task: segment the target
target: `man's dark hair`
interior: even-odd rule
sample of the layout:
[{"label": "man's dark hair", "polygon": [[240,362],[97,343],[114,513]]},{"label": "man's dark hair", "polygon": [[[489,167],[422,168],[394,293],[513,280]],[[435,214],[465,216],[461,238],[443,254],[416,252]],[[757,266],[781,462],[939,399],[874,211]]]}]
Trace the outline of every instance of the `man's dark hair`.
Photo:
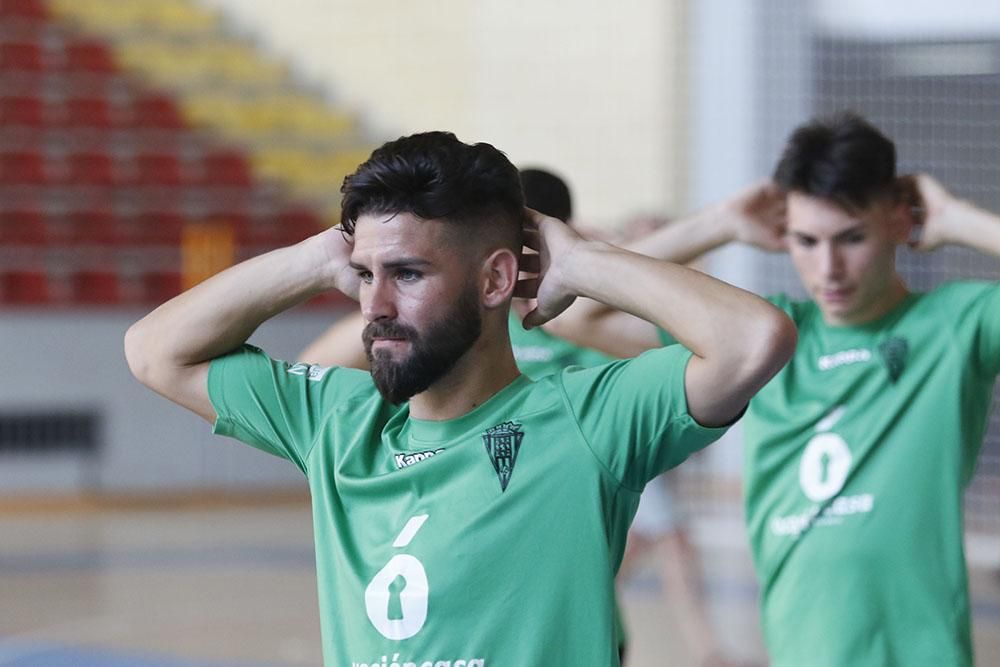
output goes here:
[{"label": "man's dark hair", "polygon": [[353,234],[357,219],[364,214],[387,215],[410,213],[422,219],[440,219],[477,229],[461,232],[464,238],[480,238],[485,230],[507,232],[501,237],[519,252],[524,218],[524,199],[517,170],[502,152],[487,143],[465,144],[449,132],[435,131],[406,136],[382,145],[352,174],[346,177],[342,186],[341,223],[345,233]]},{"label": "man's dark hair", "polygon": [[896,153],[894,143],[862,117],[854,113],[844,113],[828,118],[814,120],[796,129],[790,138],[773,175],[774,182],[785,191],[801,193],[833,201],[846,210],[853,211],[866,208],[879,199],[896,197]]},{"label": "man's dark hair", "polygon": [[559,176],[547,170],[538,168],[525,168],[520,170],[520,178],[525,200],[527,206],[545,215],[556,218],[564,222],[568,222],[572,216],[572,202],[570,190],[566,182]]}]

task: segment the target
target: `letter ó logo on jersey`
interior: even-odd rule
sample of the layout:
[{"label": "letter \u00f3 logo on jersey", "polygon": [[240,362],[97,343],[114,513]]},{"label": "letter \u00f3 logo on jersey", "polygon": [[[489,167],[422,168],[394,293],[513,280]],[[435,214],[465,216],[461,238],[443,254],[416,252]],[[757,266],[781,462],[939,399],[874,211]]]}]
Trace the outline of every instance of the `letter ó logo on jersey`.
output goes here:
[{"label": "letter \u00f3 logo on jersey", "polygon": [[802,455],[799,472],[799,481],[804,494],[813,502],[823,502],[840,492],[846,481],[852,462],[852,454],[847,444],[841,436],[829,431],[843,415],[845,411],[842,406],[838,406],[825,418],[818,423],[816,429],[819,433],[810,439]]},{"label": "letter \u00f3 logo on jersey", "polygon": [[524,434],[520,424],[508,421],[489,428],[482,435],[484,444],[500,482],[502,493],[508,486]]}]

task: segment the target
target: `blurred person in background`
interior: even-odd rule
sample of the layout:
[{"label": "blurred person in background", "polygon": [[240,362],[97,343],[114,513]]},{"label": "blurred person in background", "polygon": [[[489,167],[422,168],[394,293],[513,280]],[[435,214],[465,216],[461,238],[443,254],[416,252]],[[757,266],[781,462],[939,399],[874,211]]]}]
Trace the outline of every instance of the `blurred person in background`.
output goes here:
[{"label": "blurred person in background", "polygon": [[[688,538],[686,527],[663,475],[646,485],[630,532],[622,565],[623,577],[633,569],[639,556],[647,552],[656,552],[658,571],[668,604],[681,629],[678,633],[699,666],[728,665],[711,624],[703,595],[696,550]],[[534,306],[533,299],[515,299],[510,303],[509,332],[515,361],[523,375],[537,379],[573,366],[590,367],[607,363],[615,359],[595,350],[576,345],[547,332],[545,326],[525,329],[521,320]],[[322,366],[339,366],[368,370],[369,364],[362,338],[365,320],[360,310],[343,316],[303,350],[298,358],[300,362]],[[519,174],[527,207],[572,225],[573,206],[570,188],[564,179],[547,169],[532,167],[519,169]],[[627,633],[619,614],[616,618],[619,652],[623,662],[626,654]],[[638,233],[660,226],[648,227],[648,218],[643,218]]]},{"label": "blurred person in background", "polygon": [[[500,151],[487,144],[466,145],[444,131],[407,136],[382,146],[343,183],[342,226],[235,265],[162,305],[130,328],[125,337],[126,360],[140,382],[214,424],[214,430],[291,461],[305,473],[312,493],[321,624],[326,665],[442,662],[467,665],[619,665],[613,628],[614,582],[629,525],[646,482],[719,437],[792,353],[796,334],[790,319],[766,301],[695,271],[582,238],[560,221],[526,210],[517,171]],[[539,327],[584,295],[651,320],[684,343],[590,369],[570,369],[533,381],[519,373],[508,336],[510,299],[514,296],[537,299],[524,323]],[[245,341],[263,321],[329,288],[359,298],[367,324],[363,333],[372,373],[274,360]]]},{"label": "blurred person in background", "polygon": [[[911,292],[896,267],[897,250],[905,245],[922,252],[953,244],[1000,256],[1000,217],[954,196],[931,176],[898,177],[894,143],[860,116],[846,114],[801,125],[790,137],[770,183],[762,184],[650,235],[631,247],[654,257],[685,263],[724,243],[743,242],[769,251],[788,251],[810,300],[771,297],[796,323],[800,337],[794,359],[751,402],[744,423],[745,444],[744,499],[751,549],[762,592],[761,606],[765,642],[775,667],[971,665],[973,660],[969,598],[963,539],[963,492],[971,479],[984,435],[1000,361],[1000,284],[957,280],[925,293]],[[558,320],[560,334],[600,347],[605,333],[616,332],[612,354],[637,354],[672,340],[657,327],[596,303],[580,300]]]}]

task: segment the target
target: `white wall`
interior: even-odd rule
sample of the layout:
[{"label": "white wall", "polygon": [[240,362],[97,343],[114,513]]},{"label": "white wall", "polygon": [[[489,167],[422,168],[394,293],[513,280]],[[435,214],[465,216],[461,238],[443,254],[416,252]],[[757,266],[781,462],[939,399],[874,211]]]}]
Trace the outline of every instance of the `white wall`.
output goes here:
[{"label": "white wall", "polygon": [[549,165],[567,176],[575,189],[579,218],[595,224],[613,221],[632,211],[674,209],[679,200],[684,149],[677,131],[684,96],[677,58],[683,35],[682,0],[625,0],[615,3],[581,0],[530,2],[523,0],[439,0],[433,3],[408,0],[203,0],[207,4],[222,9],[245,30],[257,36],[268,49],[292,62],[309,80],[335,92],[336,98],[361,111],[381,139],[421,130],[450,128],[466,141],[490,141],[506,152],[515,163]]},{"label": "white wall", "polygon": [[[144,312],[6,309],[0,329],[0,345],[5,351],[0,388],[0,411],[11,414],[79,409],[97,415],[102,421],[100,457],[96,465],[73,455],[0,454],[0,487],[4,493],[47,490],[68,491],[83,490],[128,491],[180,488],[231,488],[305,485],[304,477],[293,464],[230,439],[212,436],[210,424],[142,387],[129,373],[123,355],[123,333]],[[250,340],[278,358],[291,358],[333,321],[336,314],[326,311],[286,313],[264,324]]]}]

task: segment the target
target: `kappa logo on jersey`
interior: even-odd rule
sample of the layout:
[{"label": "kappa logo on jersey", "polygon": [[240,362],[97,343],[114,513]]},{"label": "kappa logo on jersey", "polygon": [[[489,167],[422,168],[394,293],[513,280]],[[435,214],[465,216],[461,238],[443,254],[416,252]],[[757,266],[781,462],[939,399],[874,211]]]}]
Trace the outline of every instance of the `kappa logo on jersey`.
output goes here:
[{"label": "kappa logo on jersey", "polygon": [[894,383],[898,380],[904,368],[908,351],[908,343],[906,339],[899,337],[892,337],[885,340],[879,344],[878,349],[889,375],[891,381]]},{"label": "kappa logo on jersey", "polygon": [[397,469],[402,469],[410,466],[432,457],[444,451],[444,447],[433,450],[428,450],[406,454],[395,454],[394,459]]},{"label": "kappa logo on jersey", "polygon": [[482,435],[486,449],[499,479],[502,492],[507,489],[524,435],[521,424],[507,421],[489,428]]},{"label": "kappa logo on jersey", "polygon": [[305,376],[307,380],[314,381],[320,381],[330,371],[332,367],[326,367],[315,365],[306,364],[300,362],[288,367],[287,372],[294,375]]},{"label": "kappa logo on jersey", "polygon": [[830,370],[841,366],[866,362],[872,358],[872,354],[870,350],[863,348],[857,348],[842,351],[827,355],[820,356],[817,361],[818,368],[822,371]]}]

